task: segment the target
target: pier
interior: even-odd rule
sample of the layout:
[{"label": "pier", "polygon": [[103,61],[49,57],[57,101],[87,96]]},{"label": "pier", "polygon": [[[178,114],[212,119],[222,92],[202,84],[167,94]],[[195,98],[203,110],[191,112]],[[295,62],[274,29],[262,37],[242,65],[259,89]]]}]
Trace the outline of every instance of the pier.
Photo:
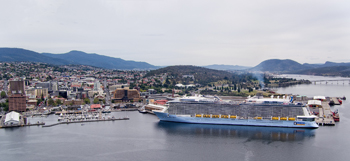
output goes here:
[{"label": "pier", "polygon": [[89,120],[73,121],[69,121],[56,123],[48,125],[44,125],[41,127],[50,127],[62,124],[66,124],[79,123],[94,122],[106,121],[110,121],[125,120],[129,120],[129,118],[111,118],[109,119],[105,119]]},{"label": "pier", "polygon": [[319,117],[315,120],[318,125],[327,126],[335,126],[335,122],[333,118],[333,114],[332,113],[329,105],[327,101],[323,101],[322,104],[322,108],[319,108]]},{"label": "pier", "polygon": [[11,125],[5,126],[7,125],[0,126],[0,128],[9,128],[20,127],[35,126],[45,125],[45,123],[44,122],[41,122],[32,124],[16,125]]},{"label": "pier", "polygon": [[338,99],[339,98],[333,97],[331,97],[330,100],[331,101],[335,102],[334,103],[334,105],[340,105],[341,104]]}]

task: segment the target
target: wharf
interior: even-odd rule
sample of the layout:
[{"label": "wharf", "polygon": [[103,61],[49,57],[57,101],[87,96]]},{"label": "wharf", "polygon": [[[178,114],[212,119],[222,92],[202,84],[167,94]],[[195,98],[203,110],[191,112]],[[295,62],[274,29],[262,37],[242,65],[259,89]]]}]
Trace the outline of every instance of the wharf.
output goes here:
[{"label": "wharf", "polygon": [[129,120],[129,118],[111,118],[109,119],[104,119],[90,120],[74,121],[61,122],[53,124],[48,125],[44,125],[41,127],[50,127],[62,124],[66,124],[77,123],[94,122],[106,121],[110,121],[125,120]]},{"label": "wharf", "polygon": [[322,102],[322,108],[319,108],[319,117],[315,120],[318,125],[327,126],[335,126],[335,122],[333,118],[333,114],[332,113],[329,105],[328,102]]},{"label": "wharf", "polygon": [[21,127],[32,126],[36,126],[45,125],[45,123],[43,122],[39,123],[31,124],[17,125],[7,125],[9,126],[3,125],[5,126],[0,126],[0,128],[8,128]]},{"label": "wharf", "polygon": [[334,105],[340,105],[340,101],[339,103],[338,98],[334,97],[331,97],[330,100],[334,102]]}]

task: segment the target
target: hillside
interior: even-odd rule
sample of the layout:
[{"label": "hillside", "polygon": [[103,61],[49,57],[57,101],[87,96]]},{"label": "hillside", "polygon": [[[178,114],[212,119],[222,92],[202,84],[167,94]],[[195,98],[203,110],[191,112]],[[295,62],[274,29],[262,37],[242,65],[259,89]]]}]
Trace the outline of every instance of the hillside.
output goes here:
[{"label": "hillside", "polygon": [[256,71],[260,71],[279,72],[285,72],[296,71],[303,70],[311,68],[309,67],[303,66],[303,65],[295,61],[288,59],[284,60],[276,59],[270,59],[262,62],[258,65],[248,70]]},{"label": "hillside", "polygon": [[108,69],[143,70],[153,69],[157,69],[158,67],[152,65],[145,62],[127,61],[119,58],[115,58],[96,54],[88,54],[84,52],[78,51],[73,51],[63,54],[58,54],[42,53],[42,54],[32,51],[24,49],[18,48],[0,48],[0,62],[39,62],[51,64],[56,65],[67,65],[71,64],[76,65],[86,65],[98,67]]},{"label": "hillside", "polygon": [[213,64],[215,65],[201,66],[203,67],[211,69],[220,70],[227,70],[231,71],[238,70],[245,70],[251,68],[251,67],[242,66],[234,65],[223,65]]},{"label": "hillside", "polygon": [[70,63],[68,61],[56,58],[49,57],[42,55],[39,53],[33,51],[17,48],[0,48],[0,61],[3,62],[39,62],[57,65],[65,65]]},{"label": "hillside", "polygon": [[108,69],[120,69],[131,70],[138,69],[142,70],[151,69],[157,69],[157,67],[152,65],[145,62],[128,61],[118,58],[111,57],[95,54],[89,54],[84,52],[78,51],[70,51],[70,52],[63,54],[58,54],[42,53],[43,55],[54,58],[58,58],[66,60],[69,60],[71,64],[78,64],[94,66],[103,68]]},{"label": "hillside", "polygon": [[301,74],[310,75],[327,76],[335,76],[350,77],[350,66],[329,66],[331,67],[326,67],[316,68],[304,70],[299,71],[289,72],[289,74]]},{"label": "hillside", "polygon": [[[194,83],[198,83],[204,85],[211,82],[216,82],[220,80],[238,81],[237,82],[244,80],[253,79],[250,75],[239,75],[225,71],[210,69],[202,67],[195,66],[191,66],[187,65],[189,66],[170,66],[163,68],[155,70],[153,70],[146,74],[145,77],[146,77],[163,74],[166,73],[178,82],[187,83],[185,82],[193,81],[193,84]],[[192,75],[194,76],[194,80],[191,79],[193,78],[183,77],[183,75],[184,75]]]}]

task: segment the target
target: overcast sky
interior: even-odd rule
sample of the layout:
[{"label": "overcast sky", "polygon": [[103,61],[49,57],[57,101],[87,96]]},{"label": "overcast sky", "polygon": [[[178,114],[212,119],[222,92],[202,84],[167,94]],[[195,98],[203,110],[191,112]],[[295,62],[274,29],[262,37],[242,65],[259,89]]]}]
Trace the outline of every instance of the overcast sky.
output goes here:
[{"label": "overcast sky", "polygon": [[121,58],[127,60],[144,61],[154,65],[206,65],[217,64],[254,66],[267,59],[292,59],[300,63],[322,63],[326,61],[343,62],[350,62],[350,0],[339,1],[335,0],[251,0],[247,1],[221,0],[100,0],[91,1],[87,0],[24,0],[0,0],[0,47],[14,47],[23,48],[37,52],[64,53],[74,50]]}]

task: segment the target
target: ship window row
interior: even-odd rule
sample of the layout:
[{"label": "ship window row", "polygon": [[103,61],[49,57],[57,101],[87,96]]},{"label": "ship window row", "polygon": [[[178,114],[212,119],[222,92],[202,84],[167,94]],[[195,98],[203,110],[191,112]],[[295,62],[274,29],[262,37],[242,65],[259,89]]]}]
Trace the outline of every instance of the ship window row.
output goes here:
[{"label": "ship window row", "polygon": [[245,117],[257,117],[255,116],[264,117],[273,117],[277,116],[284,117],[295,117],[299,115],[303,115],[303,111],[301,107],[297,107],[275,106],[264,106],[242,105],[232,105],[204,104],[182,104],[176,103],[178,104],[170,104],[168,110],[169,114],[184,115],[204,114],[223,115],[235,115]]}]

